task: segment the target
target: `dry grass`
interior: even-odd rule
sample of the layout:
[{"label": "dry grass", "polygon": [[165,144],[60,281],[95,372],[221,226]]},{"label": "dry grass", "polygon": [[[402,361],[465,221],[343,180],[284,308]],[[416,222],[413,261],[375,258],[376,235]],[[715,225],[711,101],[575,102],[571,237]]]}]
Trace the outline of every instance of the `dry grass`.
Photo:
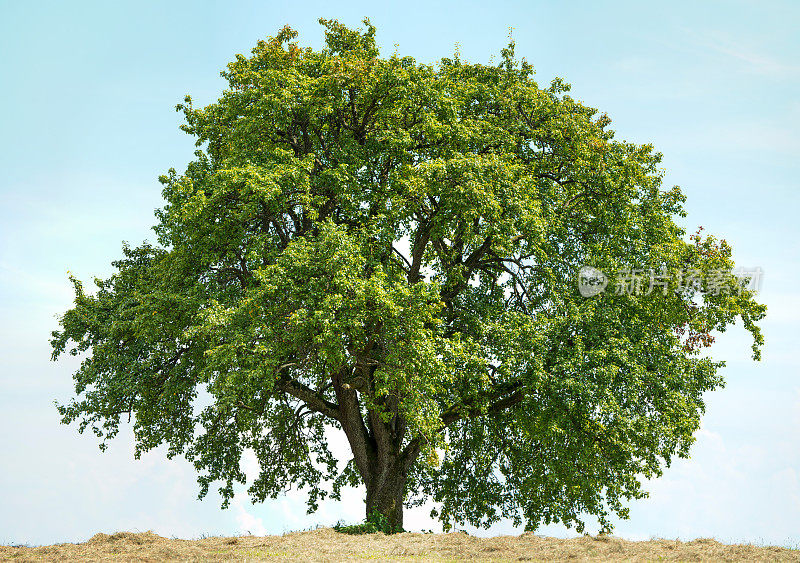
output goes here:
[{"label": "dry grass", "polygon": [[166,539],[151,532],[135,533],[97,534],[85,543],[56,545],[30,548],[0,546],[0,559],[15,561],[67,561],[71,560],[166,561],[268,560],[289,561],[357,561],[368,559],[387,561],[450,561],[461,560],[510,561],[556,561],[571,560],[638,561],[666,560],[681,561],[800,561],[800,551],[777,547],[760,547],[749,545],[725,545],[710,539],[701,539],[685,543],[673,540],[657,540],[634,542],[605,536],[568,539],[543,538],[532,534],[486,538],[473,537],[464,533],[436,534],[405,533],[389,536],[378,534],[354,536],[342,534],[329,528],[291,533],[283,536],[215,538],[196,540]]}]

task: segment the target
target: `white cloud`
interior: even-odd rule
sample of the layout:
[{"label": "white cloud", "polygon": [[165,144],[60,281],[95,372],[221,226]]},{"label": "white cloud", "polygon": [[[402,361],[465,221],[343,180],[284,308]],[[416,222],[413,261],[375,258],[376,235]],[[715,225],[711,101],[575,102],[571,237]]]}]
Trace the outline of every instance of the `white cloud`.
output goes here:
[{"label": "white cloud", "polygon": [[239,528],[240,533],[260,536],[267,535],[269,532],[262,519],[252,514],[245,508],[245,504],[250,504],[245,493],[238,493],[231,502],[231,506],[236,513],[236,522]]}]

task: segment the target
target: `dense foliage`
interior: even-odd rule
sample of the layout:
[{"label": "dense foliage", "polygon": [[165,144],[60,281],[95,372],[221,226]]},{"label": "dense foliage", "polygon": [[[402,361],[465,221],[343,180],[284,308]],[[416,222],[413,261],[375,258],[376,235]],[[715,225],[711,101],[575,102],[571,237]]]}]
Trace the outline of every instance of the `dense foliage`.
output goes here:
[{"label": "dense foliage", "polygon": [[[383,514],[391,527],[402,526],[402,506],[434,499],[442,521],[487,525],[507,516],[530,527],[560,521],[581,527],[588,514],[608,528],[611,513],[626,516],[625,500],[642,497],[641,479],[659,475],[673,457],[687,455],[704,408],[703,393],[721,385],[720,366],[701,351],[739,317],[754,337],[754,357],[763,339],[756,324],[765,311],[735,280],[729,245],[712,237],[688,236],[674,221],[684,214],[680,189],[660,189],[659,155],[652,148],[615,140],[608,117],[574,100],[560,79],[540,88],[527,61],[516,61],[512,42],[496,66],[466,63],[455,56],[432,66],[399,55],[381,59],[369,21],[364,32],[323,20],[326,44],[322,51],[299,47],[289,27],[229,64],[223,75],[230,84],[216,103],[197,109],[189,97],[177,107],[185,116],[184,130],[197,138],[196,158],[182,174],[172,170],[161,178],[166,205],[156,213],[158,244],[124,248],[116,273],[89,292],[75,279],[76,301],[53,336],[54,359],[65,351],[85,357],[75,377],[76,399],[59,408],[64,421],[93,429],[104,445],[126,420],[132,420],[139,454],[166,442],[170,455],[186,455],[197,467],[202,496],[217,481],[226,503],[245,476],[239,464],[244,450],[253,450],[262,470],[248,488],[255,501],[275,496],[293,485],[309,491],[310,508],[345,484],[366,485],[366,514]],[[719,277],[716,292],[671,280],[664,290],[634,293],[608,290],[591,298],[580,296],[575,275],[585,263],[612,275],[624,268],[685,271]],[[327,445],[333,428],[344,432],[354,457],[346,465],[336,462]]]}]

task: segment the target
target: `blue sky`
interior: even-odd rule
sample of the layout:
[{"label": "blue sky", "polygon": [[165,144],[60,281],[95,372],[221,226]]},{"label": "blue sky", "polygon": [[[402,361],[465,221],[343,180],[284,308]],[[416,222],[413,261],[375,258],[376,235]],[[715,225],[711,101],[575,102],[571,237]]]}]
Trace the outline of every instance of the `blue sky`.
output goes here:
[{"label": "blue sky", "polygon": [[[100,453],[93,438],[59,424],[53,401],[69,398],[74,361],[49,362],[48,335],[71,300],[67,271],[85,280],[108,275],[124,241],[152,240],[153,210],[162,204],[157,177],[171,167],[182,169],[192,156],[193,141],[179,130],[174,106],[189,92],[197,105],[213,101],[225,86],[218,73],[227,62],[288,23],[300,32],[300,44],[320,47],[323,35],[315,19],[327,16],[355,26],[367,15],[376,26],[384,55],[397,50],[427,63],[452,54],[457,43],[463,59],[487,63],[497,59],[512,26],[518,53],[534,65],[540,84],[560,75],[573,85],[573,96],[609,114],[619,138],[652,143],[664,154],[665,185],[680,185],[688,197],[686,228],[702,226],[732,243],[736,264],[764,268],[762,299],[770,308],[764,327],[767,343],[761,364],[750,361],[747,334],[737,326],[719,338],[712,355],[727,362],[725,388],[708,396],[708,409],[690,460],[676,462],[660,479],[647,484],[652,497],[632,504],[631,519],[617,524],[616,534],[633,539],[714,537],[726,541],[800,545],[800,362],[795,341],[800,328],[799,206],[800,100],[800,5],[789,2],[571,2],[349,2],[335,7],[329,2],[68,3],[0,1],[0,403],[0,544],[83,541],[98,531],[153,530],[164,536],[196,537],[202,534],[276,533],[363,516],[359,491],[307,517],[301,493],[253,506],[242,494],[223,512],[216,497],[197,502],[194,472],[184,460],[167,461],[159,449],[134,462],[130,432],[123,432],[107,453]],[[407,512],[407,528],[437,528],[421,510]],[[551,525],[540,533],[564,536],[570,531]],[[507,522],[483,533],[514,533]]]}]

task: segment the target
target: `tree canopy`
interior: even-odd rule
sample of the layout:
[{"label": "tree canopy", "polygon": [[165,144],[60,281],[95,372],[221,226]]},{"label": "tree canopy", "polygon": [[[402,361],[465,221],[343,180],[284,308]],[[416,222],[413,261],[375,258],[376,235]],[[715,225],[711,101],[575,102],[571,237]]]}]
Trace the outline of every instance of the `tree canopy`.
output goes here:
[{"label": "tree canopy", "polygon": [[[114,273],[89,292],[74,278],[75,302],[52,335],[53,359],[66,352],[84,357],[75,375],[75,399],[58,407],[64,421],[95,431],[103,447],[128,420],[133,424],[137,454],[167,443],[170,456],[185,455],[198,470],[201,497],[218,485],[226,504],[246,477],[239,463],[244,451],[254,451],[261,472],[247,490],[257,502],[294,487],[308,491],[310,510],[345,485],[366,486],[366,514],[380,513],[395,527],[402,526],[403,507],[433,501],[441,521],[487,526],[503,517],[530,528],[557,521],[582,528],[589,517],[609,529],[611,515],[627,516],[626,501],[644,496],[641,479],[658,476],[675,456],[687,457],[704,408],[704,393],[722,385],[718,363],[703,352],[714,336],[740,319],[753,336],[754,359],[763,340],[757,324],[766,311],[734,277],[730,245],[712,236],[688,235],[676,221],[685,215],[681,190],[661,188],[660,156],[653,147],[616,140],[608,116],[573,99],[562,79],[540,88],[529,63],[515,58],[513,42],[501,52],[499,65],[470,64],[453,55],[432,66],[402,56],[381,57],[368,19],[361,30],[320,19],[325,35],[324,49],[301,48],[291,27],[257,44],[249,58],[238,54],[222,74],[230,84],[215,103],[197,109],[189,96],[178,107],[198,148],[184,172],[162,175],[164,207],[157,211],[156,243],[124,248]],[[717,278],[716,289],[672,279],[652,292],[606,291],[590,298],[580,294],[575,278],[584,264],[613,275],[621,270],[686,271]],[[334,459],[327,440],[342,430],[353,453],[350,461]]]}]

